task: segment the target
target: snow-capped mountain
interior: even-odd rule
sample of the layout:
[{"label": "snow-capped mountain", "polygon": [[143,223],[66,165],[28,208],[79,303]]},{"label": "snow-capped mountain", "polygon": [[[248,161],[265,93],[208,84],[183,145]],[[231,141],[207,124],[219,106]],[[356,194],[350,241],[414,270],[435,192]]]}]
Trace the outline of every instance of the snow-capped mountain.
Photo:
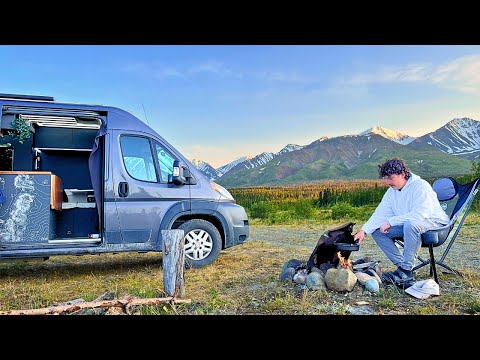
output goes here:
[{"label": "snow-capped mountain", "polygon": [[358,135],[363,135],[376,134],[400,144],[405,145],[409,144],[411,142],[416,139],[416,138],[402,133],[384,128],[379,126],[376,126],[372,128],[367,129]]},{"label": "snow-capped mountain", "polygon": [[248,160],[252,158],[251,156],[245,156],[231,162],[216,169],[216,171],[218,174],[218,176],[221,176],[229,171],[238,164]]},{"label": "snow-capped mountain", "polygon": [[305,146],[302,146],[294,144],[288,144],[281,150],[274,155],[278,155],[289,152],[296,150],[299,150],[303,148]]},{"label": "snow-capped mountain", "polygon": [[480,122],[469,118],[455,118],[444,126],[415,140],[411,145],[418,146],[426,145],[434,147],[443,152],[454,155],[459,155],[468,159],[475,160],[480,159]]},{"label": "snow-capped mountain", "polygon": [[[251,158],[247,157],[245,161],[239,162],[237,162],[234,166],[230,167],[228,173],[232,173],[240,170],[247,169],[252,169],[256,167],[264,165],[270,161],[275,157],[274,153],[268,152],[264,152]],[[228,172],[223,172],[222,176],[226,174]]]},{"label": "snow-capped mountain", "polygon": [[307,146],[311,146],[312,144],[316,144],[320,143],[329,139],[327,136],[323,136],[321,137],[317,140],[316,140]]},{"label": "snow-capped mountain", "polygon": [[220,177],[227,173],[231,174],[232,173],[245,169],[252,169],[266,164],[279,155],[298,150],[302,149],[304,146],[299,145],[295,144],[289,144],[276,153],[268,152],[264,152],[260,154],[253,157],[249,156],[244,157],[236,160],[228,164],[216,169],[216,170]]},{"label": "snow-capped mountain", "polygon": [[[265,152],[254,157],[248,156],[243,157],[216,169],[216,173],[210,169],[207,175],[212,179],[223,177],[221,182],[231,186],[240,186],[248,184],[266,183],[278,181],[299,181],[317,180],[321,178],[334,178],[351,177],[366,178],[376,171],[376,166],[379,161],[390,156],[405,156],[408,161],[423,163],[422,156],[426,154],[425,150],[434,149],[449,155],[457,155],[457,163],[451,164],[452,159],[439,157],[428,162],[439,161],[442,165],[437,169],[448,170],[446,164],[462,173],[470,169],[470,164],[467,160],[480,160],[480,122],[469,118],[455,118],[435,131],[417,138],[378,126],[369,129],[357,135],[348,135],[331,138],[322,137],[308,145],[304,146],[289,144],[277,153]],[[374,160],[374,166],[369,170],[361,165]],[[427,168],[425,174],[432,175]],[[428,156],[434,156],[430,150]]]},{"label": "snow-capped mountain", "polygon": [[190,162],[198,169],[209,178],[213,180],[219,177],[219,176],[216,170],[209,164],[201,160],[195,159],[191,159]]}]

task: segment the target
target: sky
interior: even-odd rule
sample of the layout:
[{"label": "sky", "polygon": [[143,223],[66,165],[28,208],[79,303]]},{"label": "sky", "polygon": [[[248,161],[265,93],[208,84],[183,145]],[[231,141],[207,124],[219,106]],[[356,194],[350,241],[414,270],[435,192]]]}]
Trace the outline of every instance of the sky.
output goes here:
[{"label": "sky", "polygon": [[278,152],[288,144],[307,145],[323,136],[332,137],[359,133],[376,125],[412,136],[419,136],[434,131],[456,117],[468,117],[480,121],[480,46],[464,45],[0,45],[0,93],[54,96],[56,101],[108,105],[127,110],[149,125],[188,158],[202,160],[217,168],[244,156],[254,156],[264,152]]}]

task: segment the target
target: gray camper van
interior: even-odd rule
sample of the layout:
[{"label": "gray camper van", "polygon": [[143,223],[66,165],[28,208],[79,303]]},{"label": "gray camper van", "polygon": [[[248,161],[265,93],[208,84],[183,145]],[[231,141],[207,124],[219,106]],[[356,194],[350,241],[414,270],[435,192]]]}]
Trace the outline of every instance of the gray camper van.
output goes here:
[{"label": "gray camper van", "polygon": [[24,95],[0,94],[0,260],[15,259],[46,259],[50,256],[129,252],[158,252],[162,250],[161,230],[184,229],[186,266],[201,267],[210,264],[218,257],[220,250],[245,242],[249,234],[249,222],[244,208],[238,205],[227,190],[207,178],[162,137],[138,118],[119,108],[96,105],[57,103],[52,97]]}]

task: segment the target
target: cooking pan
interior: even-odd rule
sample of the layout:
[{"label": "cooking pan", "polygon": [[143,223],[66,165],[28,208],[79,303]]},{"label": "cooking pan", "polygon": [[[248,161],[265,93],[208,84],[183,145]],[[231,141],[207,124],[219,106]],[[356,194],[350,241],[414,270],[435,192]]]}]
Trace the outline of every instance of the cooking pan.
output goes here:
[{"label": "cooking pan", "polygon": [[358,251],[360,246],[356,241],[354,244],[344,243],[336,243],[335,245],[337,250],[342,251]]}]

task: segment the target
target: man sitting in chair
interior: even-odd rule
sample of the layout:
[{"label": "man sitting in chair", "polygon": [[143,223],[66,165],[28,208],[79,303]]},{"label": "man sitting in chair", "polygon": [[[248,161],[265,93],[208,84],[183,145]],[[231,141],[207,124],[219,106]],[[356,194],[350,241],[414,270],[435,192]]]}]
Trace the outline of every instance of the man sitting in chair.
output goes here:
[{"label": "man sitting in chair", "polygon": [[[402,159],[392,158],[379,165],[379,175],[389,187],[372,215],[359,231],[353,237],[361,244],[366,234],[371,234],[377,244],[393,264],[397,266],[396,270],[384,273],[382,277],[384,281],[392,282],[406,289],[414,283],[413,268],[416,254],[422,243],[421,235],[427,231],[440,227],[449,223],[449,217],[442,208],[435,192],[427,181],[412,173]],[[392,238],[402,237],[404,241],[404,249],[402,254]]]}]

